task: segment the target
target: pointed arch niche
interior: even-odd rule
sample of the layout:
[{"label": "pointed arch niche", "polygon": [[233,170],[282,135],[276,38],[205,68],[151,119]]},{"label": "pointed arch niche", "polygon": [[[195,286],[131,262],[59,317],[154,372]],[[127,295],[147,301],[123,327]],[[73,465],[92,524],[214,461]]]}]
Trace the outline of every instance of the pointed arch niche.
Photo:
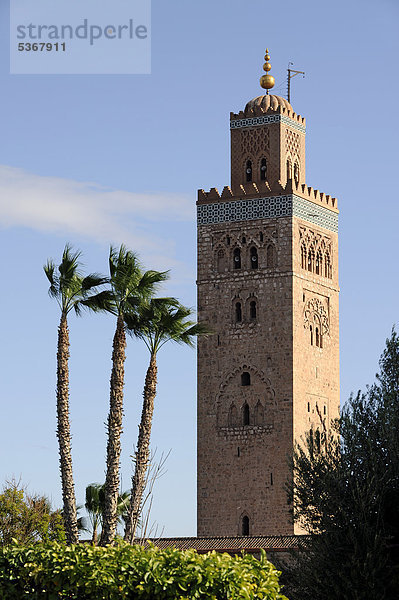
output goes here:
[{"label": "pointed arch niche", "polygon": [[276,409],[275,393],[270,381],[261,371],[251,365],[244,364],[227,375],[220,387],[216,400],[215,410],[217,423],[217,427],[225,431],[239,427],[244,433],[248,430],[257,431],[266,431],[273,432]]}]

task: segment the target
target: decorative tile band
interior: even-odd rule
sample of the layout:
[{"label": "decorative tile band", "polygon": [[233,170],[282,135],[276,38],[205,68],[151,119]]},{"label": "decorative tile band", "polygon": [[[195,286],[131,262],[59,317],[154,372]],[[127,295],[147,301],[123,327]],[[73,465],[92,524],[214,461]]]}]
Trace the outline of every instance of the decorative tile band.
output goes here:
[{"label": "decorative tile band", "polygon": [[198,225],[214,224],[218,223],[251,220],[262,218],[276,218],[288,216],[294,216],[334,232],[338,232],[338,214],[325,207],[317,205],[306,199],[291,194],[284,196],[279,196],[264,198],[258,198],[208,204],[202,204],[197,206],[197,219]]},{"label": "decorative tile band", "polygon": [[304,133],[306,132],[306,127],[303,125],[284,115],[271,115],[267,116],[254,117],[243,119],[230,121],[230,128],[234,129],[257,126],[266,124],[271,123],[275,123],[282,122],[287,124],[295,129]]}]

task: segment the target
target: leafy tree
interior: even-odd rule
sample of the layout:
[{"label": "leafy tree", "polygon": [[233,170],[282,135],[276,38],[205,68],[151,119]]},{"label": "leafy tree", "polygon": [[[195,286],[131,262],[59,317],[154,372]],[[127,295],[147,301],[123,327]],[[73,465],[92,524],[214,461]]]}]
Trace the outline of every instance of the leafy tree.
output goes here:
[{"label": "leafy tree", "polygon": [[124,539],[129,542],[133,541],[135,534],[142,504],[150,453],[150,440],[157,381],[157,354],[161,347],[170,341],[193,346],[195,337],[209,332],[204,325],[188,320],[192,313],[191,309],[184,307],[173,298],[157,298],[141,304],[135,314],[126,316],[126,324],[130,333],[144,342],[150,353],[150,360],[146,375],[143,396],[143,403],[135,461],[135,467],[132,479],[132,488],[130,502],[129,514],[126,524]]},{"label": "leafy tree", "polygon": [[0,546],[7,546],[15,542],[26,545],[41,541],[63,541],[65,537],[63,518],[60,510],[52,511],[49,500],[44,496],[26,494],[26,490],[15,482],[11,482],[4,487],[0,497]]},{"label": "leafy tree", "polygon": [[61,311],[61,315],[58,333],[57,360],[57,434],[59,446],[60,466],[62,484],[63,510],[65,521],[67,543],[77,543],[78,537],[76,506],[72,465],[70,424],[69,416],[69,332],[67,318],[70,311],[74,310],[76,315],[80,315],[83,307],[95,311],[104,309],[101,300],[101,295],[97,293],[97,288],[107,281],[96,273],[85,276],[81,273],[79,260],[81,253],[72,251],[71,247],[67,244],[64,249],[61,262],[58,268],[50,259],[44,267],[45,273],[50,283],[49,295],[56,300]]},{"label": "leafy tree", "polygon": [[398,597],[399,587],[399,352],[399,338],[394,328],[379,362],[380,370],[374,384],[351,398],[343,410],[338,423],[331,433],[311,429],[303,446],[297,446],[293,460],[294,482],[290,487],[290,500],[293,505],[294,519],[302,524],[312,535],[306,549],[298,555],[293,568],[287,570],[291,589],[287,592],[290,598],[305,600],[313,598],[368,600],[390,600]]},{"label": "leafy tree", "polygon": [[[98,528],[102,526],[102,515],[104,511],[105,501],[105,493],[104,495],[105,484],[93,483],[86,487],[86,496],[85,507],[89,515],[90,525],[91,525],[92,537],[91,541],[93,545],[96,545],[98,540]],[[126,491],[118,495],[117,514],[117,523],[122,523],[127,516],[130,496],[130,492]]]},{"label": "leafy tree", "polygon": [[113,342],[112,365],[110,384],[110,407],[107,425],[108,438],[107,443],[107,459],[105,489],[105,503],[103,517],[103,526],[99,545],[107,545],[114,541],[116,530],[121,446],[120,441],[122,429],[123,404],[124,371],[126,339],[125,316],[137,311],[142,302],[151,298],[154,294],[159,283],[167,279],[167,272],[147,271],[143,273],[135,254],[122,245],[118,250],[111,246],[109,260],[111,290],[104,297],[107,303],[109,312],[116,316],[117,320]]}]

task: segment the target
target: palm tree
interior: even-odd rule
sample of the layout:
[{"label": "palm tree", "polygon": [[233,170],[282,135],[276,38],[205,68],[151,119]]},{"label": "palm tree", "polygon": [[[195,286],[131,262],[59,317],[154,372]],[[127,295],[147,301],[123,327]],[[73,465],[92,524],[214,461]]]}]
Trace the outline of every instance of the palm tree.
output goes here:
[{"label": "palm tree", "polygon": [[[85,507],[89,515],[92,533],[92,537],[91,541],[93,545],[97,545],[98,535],[98,527],[101,527],[102,523],[102,515],[104,511],[104,504],[105,494],[104,495],[105,484],[93,483],[86,487],[86,496]],[[117,512],[117,522],[121,523],[127,518],[130,496],[130,492],[126,491],[118,495]]]},{"label": "palm tree", "polygon": [[150,440],[157,381],[157,354],[161,347],[169,341],[175,342],[193,347],[195,336],[210,333],[209,329],[204,325],[187,320],[192,314],[192,310],[181,305],[177,300],[170,298],[157,298],[143,304],[135,314],[126,316],[126,324],[130,334],[144,341],[150,353],[150,360],[146,375],[143,396],[143,405],[137,447],[135,455],[135,469],[133,474],[129,513],[125,529],[124,539],[132,544],[135,535],[142,504],[150,453]]},{"label": "palm tree", "polygon": [[113,341],[112,368],[110,383],[110,407],[107,425],[108,440],[107,445],[107,459],[104,501],[103,526],[100,541],[102,546],[112,543],[116,534],[120,460],[121,448],[120,439],[122,431],[123,403],[124,371],[126,340],[125,316],[136,312],[142,302],[151,298],[155,292],[158,284],[168,278],[168,272],[147,271],[143,273],[135,254],[122,245],[118,251],[111,246],[109,260],[111,290],[108,299],[108,310],[117,317],[116,328]]},{"label": "palm tree", "polygon": [[58,331],[57,362],[57,433],[59,448],[63,503],[63,511],[65,522],[66,539],[69,544],[78,543],[78,533],[76,503],[73,478],[69,413],[69,334],[67,318],[70,311],[74,308],[75,314],[80,315],[83,307],[96,311],[102,309],[100,294],[96,293],[98,287],[105,283],[106,279],[95,273],[85,277],[81,274],[79,260],[81,253],[72,251],[71,247],[66,243],[63,253],[61,262],[57,269],[52,261],[48,260],[44,268],[45,273],[50,283],[49,293],[50,297],[55,298],[61,310],[61,316]]}]

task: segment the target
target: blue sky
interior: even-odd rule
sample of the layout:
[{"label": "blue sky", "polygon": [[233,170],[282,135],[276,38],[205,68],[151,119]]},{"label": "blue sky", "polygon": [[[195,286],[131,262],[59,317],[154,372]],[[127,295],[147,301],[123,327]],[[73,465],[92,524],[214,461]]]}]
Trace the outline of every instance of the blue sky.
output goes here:
[{"label": "blue sky", "polygon": [[[0,0],[0,248],[2,278],[0,411],[0,481],[19,476],[34,491],[48,494],[57,507],[61,501],[55,426],[55,361],[58,309],[48,296],[42,266],[48,256],[58,261],[66,240],[82,250],[87,271],[106,271],[109,244],[124,242],[139,253],[146,268],[172,269],[166,291],[195,307],[195,204],[197,188],[229,185],[229,112],[242,110],[248,100],[262,93],[259,84],[265,47],[269,47],[277,93],[284,95],[288,60],[307,77],[293,79],[291,104],[307,121],[307,184],[338,198],[340,211],[341,361],[341,400],[373,379],[384,343],[398,317],[397,239],[399,210],[395,182],[398,170],[397,119],[398,3],[394,0],[305,1],[277,3],[229,0],[193,2],[152,0],[152,75],[9,75],[8,2]],[[195,535],[196,351],[179,347],[164,347],[159,357],[159,387],[152,441],[159,453],[171,451],[164,475],[157,484],[152,515],[165,535]],[[71,316],[71,412],[77,500],[82,503],[86,484],[104,479],[105,452],[111,347],[114,325],[112,317],[88,315],[79,320]],[[124,489],[129,487],[132,448],[136,439],[143,381],[148,357],[142,344],[131,341],[126,354],[126,403],[122,469]]]}]

